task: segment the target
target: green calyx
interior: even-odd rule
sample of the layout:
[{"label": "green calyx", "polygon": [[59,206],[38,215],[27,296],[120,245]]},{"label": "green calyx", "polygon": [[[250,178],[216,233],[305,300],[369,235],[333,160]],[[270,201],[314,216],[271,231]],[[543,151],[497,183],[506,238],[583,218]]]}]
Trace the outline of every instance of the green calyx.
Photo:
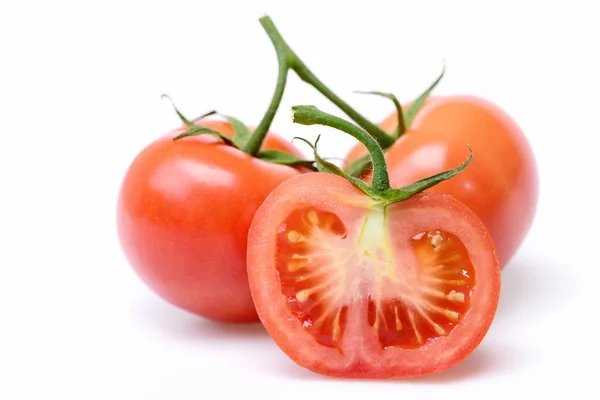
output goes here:
[{"label": "green calyx", "polygon": [[320,125],[332,127],[342,131],[352,136],[358,140],[368,149],[373,167],[373,176],[371,185],[356,177],[349,175],[337,166],[320,157],[317,150],[318,138],[314,145],[302,138],[298,138],[312,147],[318,171],[331,173],[342,177],[346,179],[374,200],[385,204],[389,204],[405,200],[441,182],[457,175],[469,165],[473,158],[472,149],[468,146],[470,154],[467,160],[460,166],[454,169],[446,171],[418,181],[409,185],[396,189],[391,188],[388,173],[387,166],[382,148],[375,139],[359,127],[350,122],[322,111],[313,106],[305,105],[292,107],[292,116],[293,122],[304,125]]},{"label": "green calyx", "polygon": [[[186,137],[203,135],[207,134],[215,137],[232,147],[242,150],[252,136],[252,134],[247,126],[239,120],[231,116],[225,115],[221,115],[224,118],[231,124],[234,130],[234,136],[230,137],[212,129],[199,125],[197,122],[209,116],[216,115],[220,115],[218,112],[213,110],[191,120],[185,117],[177,108],[171,98],[167,95],[163,93],[162,97],[170,101],[181,122],[189,128],[172,139],[176,141]],[[315,171],[317,170],[314,165],[314,161],[309,160],[305,160],[285,152],[272,149],[259,151],[256,157],[262,160],[276,164],[291,166],[301,166]]]},{"label": "green calyx", "polygon": [[[362,94],[367,94],[376,95],[387,98],[393,101],[398,115],[398,125],[394,132],[390,135],[393,139],[392,143],[387,143],[381,146],[384,150],[390,147],[398,139],[402,136],[411,125],[417,113],[421,109],[432,92],[442,79],[445,73],[445,64],[441,73],[431,85],[410,105],[408,109],[404,112],[400,103],[393,94],[379,92],[375,91],[369,92],[356,92]],[[352,176],[356,177],[360,176],[371,167],[371,159],[370,155],[366,155],[355,161],[346,168],[345,172]]]},{"label": "green calyx", "polygon": [[390,93],[386,93],[375,91],[355,91],[355,93],[362,94],[374,95],[386,98],[393,102],[396,109],[398,120],[398,126],[393,135],[395,141],[406,132],[406,126],[404,118],[404,113],[401,105],[399,101],[396,96]]}]

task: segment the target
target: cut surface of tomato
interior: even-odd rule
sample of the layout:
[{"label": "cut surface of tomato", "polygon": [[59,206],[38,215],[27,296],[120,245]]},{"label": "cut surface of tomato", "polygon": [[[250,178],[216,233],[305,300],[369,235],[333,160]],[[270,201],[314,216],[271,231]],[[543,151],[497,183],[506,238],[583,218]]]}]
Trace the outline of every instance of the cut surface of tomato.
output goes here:
[{"label": "cut surface of tomato", "polygon": [[276,188],[257,211],[249,234],[248,271],[253,298],[262,322],[280,348],[298,364],[324,375],[380,378],[413,376],[438,372],[454,365],[465,357],[481,342],[491,323],[497,306],[500,283],[499,265],[491,239],[481,221],[466,207],[446,194],[419,194],[405,201],[385,206],[373,201],[344,179],[330,174],[316,173],[294,178]]}]

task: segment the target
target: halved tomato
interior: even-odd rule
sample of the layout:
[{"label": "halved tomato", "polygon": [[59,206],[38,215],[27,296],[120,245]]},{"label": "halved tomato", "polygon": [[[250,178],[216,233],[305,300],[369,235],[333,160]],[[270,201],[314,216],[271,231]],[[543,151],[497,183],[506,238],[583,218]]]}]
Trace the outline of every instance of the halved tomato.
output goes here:
[{"label": "halved tomato", "polygon": [[291,178],[277,187],[256,212],[249,234],[247,263],[251,292],[260,319],[279,347],[296,363],[317,373],[332,376],[364,378],[408,377],[440,372],[460,362],[478,346],[491,325],[498,303],[500,288],[500,268],[492,240],[481,220],[469,209],[451,196],[437,193],[421,193],[400,202],[385,205],[370,198],[344,178],[329,173],[312,173]]}]

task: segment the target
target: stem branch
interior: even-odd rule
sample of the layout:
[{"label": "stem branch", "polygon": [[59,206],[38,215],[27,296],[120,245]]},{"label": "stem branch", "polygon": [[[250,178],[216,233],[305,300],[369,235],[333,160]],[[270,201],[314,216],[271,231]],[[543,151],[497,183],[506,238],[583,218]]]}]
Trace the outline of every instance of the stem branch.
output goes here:
[{"label": "stem branch", "polygon": [[332,91],[315,76],[306,66],[301,60],[295,57],[295,61],[291,67],[302,80],[310,84],[334,104],[361,127],[369,133],[379,144],[382,148],[388,148],[394,143],[395,139],[384,131],[361,115]]},{"label": "stem branch", "polygon": [[379,146],[385,149],[391,146],[396,139],[388,134],[364,117],[345,102],[316,77],[289,47],[275,26],[269,16],[263,16],[259,20],[274,46],[278,57],[279,69],[276,89],[271,102],[267,111],[243,150],[252,155],[257,154],[273,120],[284,93],[288,72],[291,68],[302,80],[311,85],[327,98],[375,139]]},{"label": "stem branch", "polygon": [[319,110],[313,106],[292,106],[293,116],[293,121],[305,125],[312,125],[317,124],[331,127],[342,131],[352,136],[362,143],[368,150],[372,159],[373,169],[372,188],[380,192],[384,192],[391,189],[390,185],[388,172],[383,150],[376,140],[366,132],[350,122]]}]

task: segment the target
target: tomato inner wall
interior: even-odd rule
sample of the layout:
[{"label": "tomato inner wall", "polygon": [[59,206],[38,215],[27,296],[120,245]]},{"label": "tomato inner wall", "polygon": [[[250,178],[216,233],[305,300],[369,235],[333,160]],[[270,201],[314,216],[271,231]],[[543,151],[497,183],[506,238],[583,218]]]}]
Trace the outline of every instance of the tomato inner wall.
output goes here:
[{"label": "tomato inner wall", "polygon": [[[322,262],[327,262],[328,251],[335,251],[335,247],[327,248],[327,243],[343,240],[347,234],[346,228],[342,222],[335,214],[311,209],[295,210],[278,230],[278,248],[277,265],[282,285],[282,292],[287,298],[289,310],[302,322],[304,328],[312,334],[318,342],[326,346],[339,348],[339,344],[347,321],[347,307],[339,307],[333,310],[328,301],[331,295],[327,290],[329,286],[336,284],[326,274],[326,269],[318,267]],[[322,240],[320,246],[318,240]]]},{"label": "tomato inner wall", "polygon": [[371,297],[369,301],[368,314],[368,323],[377,330],[381,347],[394,346],[409,349],[419,348],[449,334],[458,324],[470,307],[471,292],[475,282],[474,268],[470,261],[466,248],[456,236],[443,231],[420,232],[412,238],[411,243],[418,265],[417,276],[408,288],[398,291],[399,297],[378,302]]},{"label": "tomato inner wall", "polygon": [[[277,269],[280,277],[282,294],[286,297],[288,308],[304,327],[320,344],[341,350],[341,345],[348,320],[348,302],[359,286],[362,299],[368,303],[368,313],[363,317],[377,334],[382,348],[392,346],[410,349],[416,349],[449,334],[457,325],[470,307],[471,291],[475,283],[474,268],[470,262],[466,248],[456,236],[442,231],[418,232],[409,240],[418,266],[416,276],[407,276],[406,269],[399,267],[396,260],[406,259],[406,255],[395,254],[394,250],[374,248],[367,252],[361,244],[362,237],[355,243],[347,243],[348,229],[335,214],[311,208],[293,211],[277,231]],[[369,233],[382,236],[363,240],[364,243],[381,243],[381,247],[388,243],[384,224],[365,230]],[[389,260],[366,258],[366,254],[392,254]],[[382,273],[382,265],[387,263],[386,273]],[[358,279],[357,285],[350,284]]]}]

